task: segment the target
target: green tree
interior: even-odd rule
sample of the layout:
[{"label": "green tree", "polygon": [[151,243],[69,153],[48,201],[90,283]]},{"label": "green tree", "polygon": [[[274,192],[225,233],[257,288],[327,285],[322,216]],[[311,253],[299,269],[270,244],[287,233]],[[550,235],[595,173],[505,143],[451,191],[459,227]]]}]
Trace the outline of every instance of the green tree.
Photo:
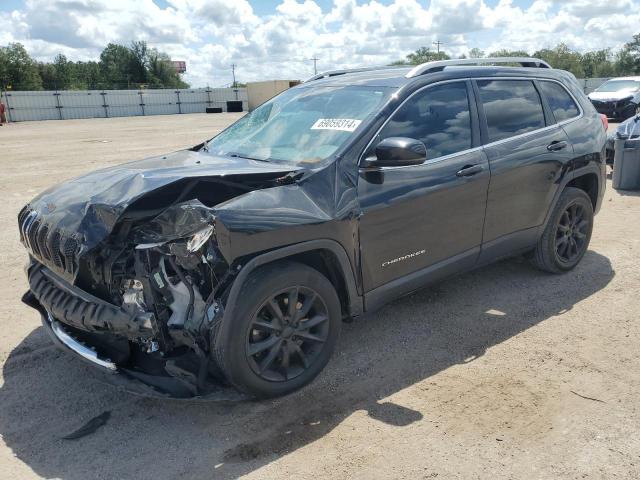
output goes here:
[{"label": "green tree", "polygon": [[119,88],[131,88],[132,76],[130,70],[131,65],[133,62],[131,51],[126,46],[109,43],[106,48],[102,51],[99,62],[104,88],[118,89]]},{"label": "green tree", "polygon": [[617,56],[617,70],[619,75],[634,75],[640,73],[640,34],[636,34],[630,42],[626,43]]},{"label": "green tree", "polygon": [[160,88],[164,87],[169,88],[188,88],[188,84],[183,81],[173,66],[171,59],[168,55],[155,49],[150,49],[148,56],[148,70],[150,81],[150,86],[153,88]]},{"label": "green tree", "polygon": [[479,48],[475,47],[470,50],[469,49],[468,56],[470,58],[481,58],[485,57],[485,52]]},{"label": "green tree", "polygon": [[578,78],[582,78],[586,75],[582,65],[582,55],[579,53],[570,49],[566,44],[561,43],[552,49],[543,49],[538,51],[533,54],[534,57],[547,61],[552,67],[568,71],[572,73]]},{"label": "green tree", "polygon": [[445,60],[450,59],[450,56],[443,52],[435,52],[431,50],[427,47],[421,47],[414,52],[407,55],[406,57],[408,64],[416,65],[431,61],[441,60]]},{"label": "green tree", "polygon": [[76,79],[75,84],[77,89],[101,89],[104,85],[102,74],[98,62],[91,61],[89,62],[76,62],[74,65],[76,73]]},{"label": "green tree", "polygon": [[5,47],[0,47],[0,87],[16,90],[42,90],[42,80],[39,74],[37,63],[31,58],[22,44],[18,43],[12,43]]},{"label": "green tree", "polygon": [[623,49],[616,53],[615,57],[614,66],[615,75],[618,76],[633,75],[637,73],[636,66],[636,61],[632,54],[627,50],[623,48]]},{"label": "green tree", "polygon": [[56,70],[54,65],[51,63],[38,62],[37,66],[38,72],[42,82],[42,88],[45,90],[55,90],[57,87]]},{"label": "green tree", "polygon": [[75,71],[74,64],[67,60],[66,56],[59,54],[55,57],[53,64],[55,71],[56,89],[63,90],[68,90],[73,88],[75,79]]},{"label": "green tree", "polygon": [[517,57],[530,57],[529,53],[523,50],[514,50],[502,49],[492,52],[491,51],[487,56],[490,58]]},{"label": "green tree", "polygon": [[150,80],[148,71],[149,57],[149,50],[146,41],[135,41],[131,43],[130,49],[128,72],[131,82],[138,84],[148,84]]},{"label": "green tree", "polygon": [[611,61],[611,53],[610,49],[603,49],[583,54],[581,58],[581,64],[586,78],[607,77],[615,75],[615,67],[614,62]]},{"label": "green tree", "polygon": [[411,53],[406,56],[406,60],[400,60],[392,62],[391,65],[417,65],[431,61],[440,60],[445,60],[450,59],[450,56],[443,52],[436,52],[427,47],[420,47],[419,49]]}]

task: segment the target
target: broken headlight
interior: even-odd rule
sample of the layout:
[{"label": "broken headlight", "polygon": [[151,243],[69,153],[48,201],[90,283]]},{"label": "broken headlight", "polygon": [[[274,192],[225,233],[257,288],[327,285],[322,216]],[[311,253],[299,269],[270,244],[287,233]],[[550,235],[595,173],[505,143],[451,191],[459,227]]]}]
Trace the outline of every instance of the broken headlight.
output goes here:
[{"label": "broken headlight", "polygon": [[199,250],[209,239],[213,233],[214,229],[212,225],[210,225],[197,232],[187,241],[186,248],[189,252],[193,253]]}]

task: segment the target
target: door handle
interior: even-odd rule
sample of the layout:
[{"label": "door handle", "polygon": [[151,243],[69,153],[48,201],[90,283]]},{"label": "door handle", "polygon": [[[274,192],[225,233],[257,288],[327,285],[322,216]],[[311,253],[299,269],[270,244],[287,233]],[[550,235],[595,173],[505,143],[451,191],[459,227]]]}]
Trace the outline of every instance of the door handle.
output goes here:
[{"label": "door handle", "polygon": [[481,165],[478,164],[474,165],[469,165],[464,167],[460,170],[456,172],[456,176],[461,177],[465,177],[474,175],[479,173],[483,171],[484,169],[485,168]]},{"label": "door handle", "polygon": [[555,141],[553,142],[547,146],[547,150],[552,151],[558,151],[564,149],[569,145],[566,141]]}]

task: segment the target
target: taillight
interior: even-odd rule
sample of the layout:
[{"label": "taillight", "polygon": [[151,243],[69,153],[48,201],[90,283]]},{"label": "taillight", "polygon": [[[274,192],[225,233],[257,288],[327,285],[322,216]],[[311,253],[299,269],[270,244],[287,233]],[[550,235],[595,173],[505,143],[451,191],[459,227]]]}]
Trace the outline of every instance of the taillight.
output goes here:
[{"label": "taillight", "polygon": [[604,114],[600,114],[601,119],[606,133],[607,130],[608,132],[609,122],[607,116]]}]

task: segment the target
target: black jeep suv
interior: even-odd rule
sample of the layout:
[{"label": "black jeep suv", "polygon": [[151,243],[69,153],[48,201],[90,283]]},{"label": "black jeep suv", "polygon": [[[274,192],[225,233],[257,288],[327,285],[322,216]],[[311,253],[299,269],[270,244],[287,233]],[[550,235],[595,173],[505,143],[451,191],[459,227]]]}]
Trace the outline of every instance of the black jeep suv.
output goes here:
[{"label": "black jeep suv", "polygon": [[[49,189],[34,199],[19,213],[20,236],[31,257],[27,270],[30,288],[23,300],[41,312],[44,325],[55,342],[110,372],[113,379],[166,395],[188,397],[235,391],[261,398],[286,394],[310,382],[327,365],[343,321],[370,311],[438,279],[517,253],[528,253],[538,267],[557,274],[574,268],[586,252],[605,186],[605,131],[601,118],[571,75],[532,58],[431,62],[417,67],[348,70],[323,73],[263,104],[212,139],[191,149],[94,172]],[[505,61],[522,67],[494,65]]]}]

